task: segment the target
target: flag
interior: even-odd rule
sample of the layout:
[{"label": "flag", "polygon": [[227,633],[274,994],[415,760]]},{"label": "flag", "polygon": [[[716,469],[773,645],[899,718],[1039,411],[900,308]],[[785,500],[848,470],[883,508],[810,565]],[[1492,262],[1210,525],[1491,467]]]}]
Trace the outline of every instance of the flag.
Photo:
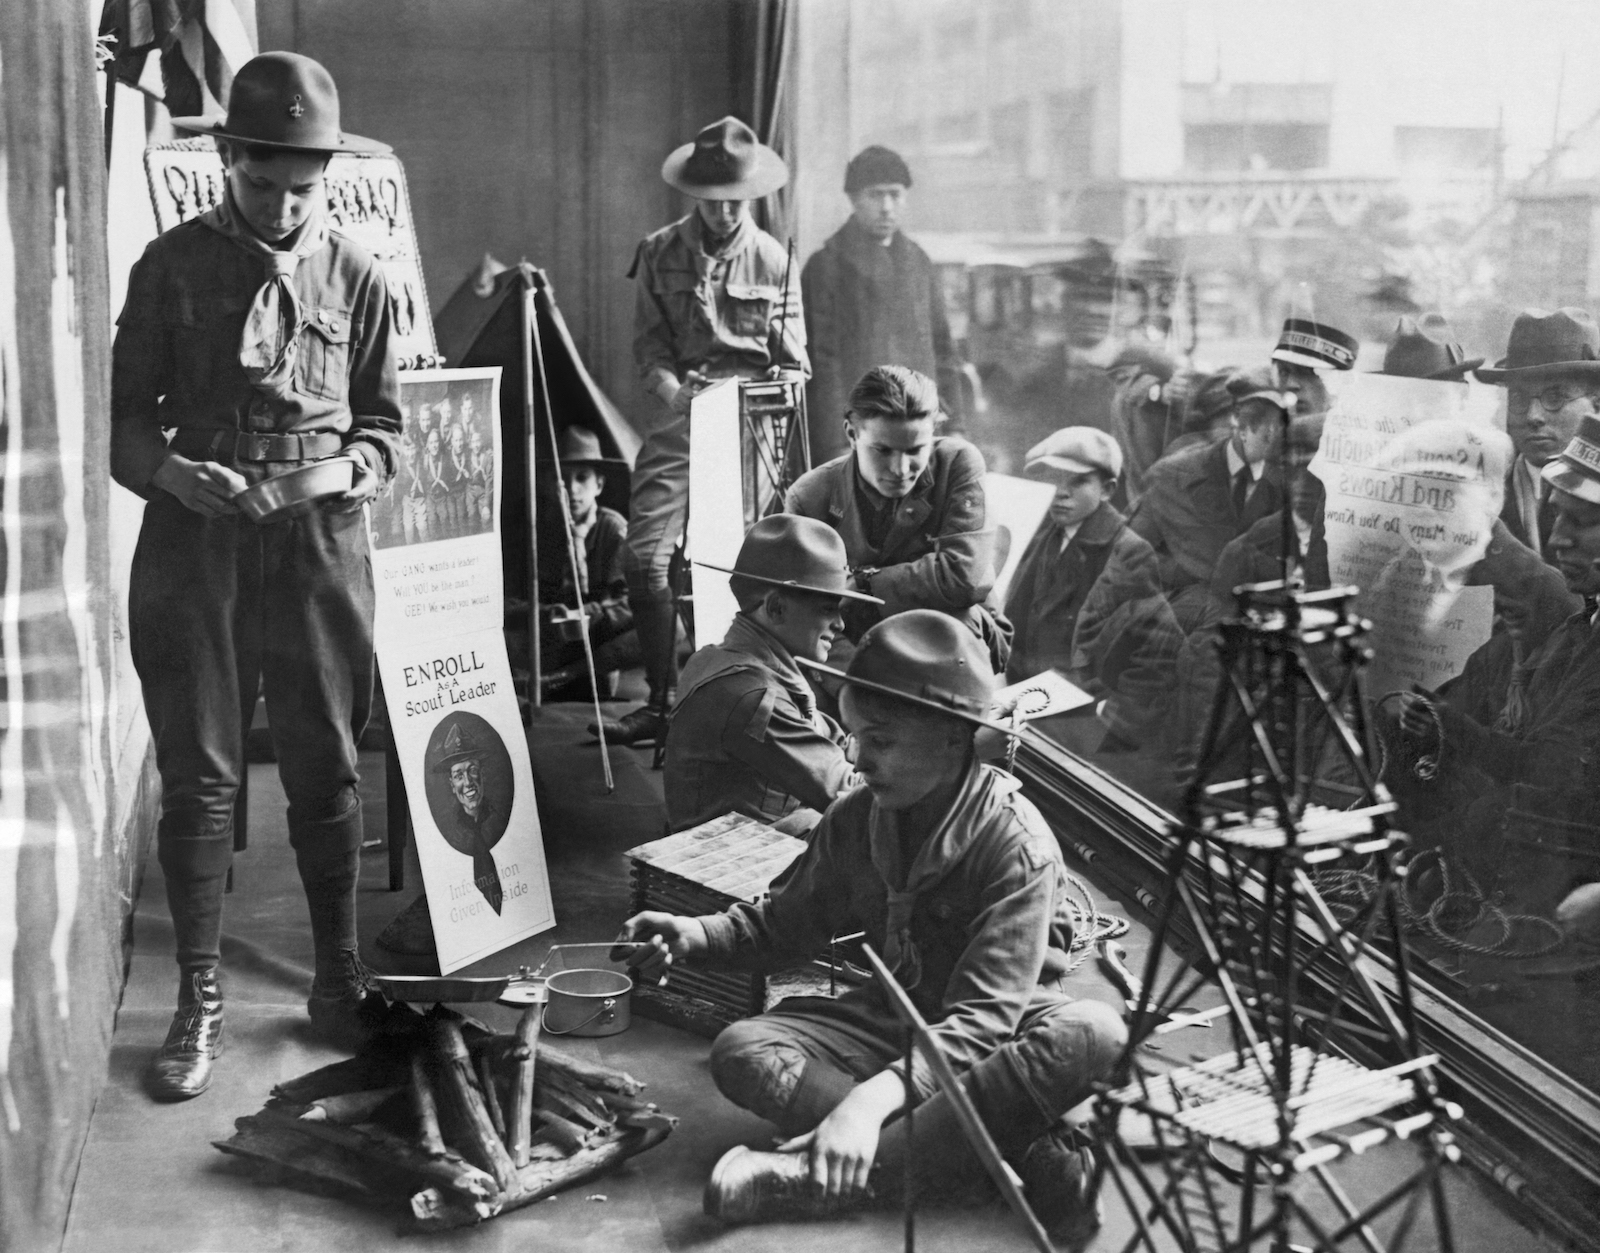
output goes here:
[{"label": "flag", "polygon": [[[162,100],[174,117],[225,113],[234,72],[256,53],[253,11],[247,15],[239,6],[250,0],[106,0],[99,29],[102,41],[110,39],[115,78]],[[159,85],[154,72],[159,66]]]}]

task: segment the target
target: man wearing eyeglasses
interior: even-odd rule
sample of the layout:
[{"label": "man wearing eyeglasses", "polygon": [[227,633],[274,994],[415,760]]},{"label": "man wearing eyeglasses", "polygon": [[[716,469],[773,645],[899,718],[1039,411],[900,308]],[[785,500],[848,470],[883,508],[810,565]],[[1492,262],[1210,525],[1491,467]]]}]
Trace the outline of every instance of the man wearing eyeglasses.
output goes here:
[{"label": "man wearing eyeglasses", "polygon": [[1508,476],[1502,520],[1513,535],[1550,561],[1548,545],[1556,513],[1548,483],[1541,476],[1541,469],[1567,448],[1584,416],[1597,413],[1596,397],[1600,395],[1600,329],[1586,309],[1566,308],[1550,313],[1532,308],[1519,314],[1510,333],[1506,355],[1494,368],[1476,371],[1479,380],[1508,388],[1507,429],[1517,452]]}]

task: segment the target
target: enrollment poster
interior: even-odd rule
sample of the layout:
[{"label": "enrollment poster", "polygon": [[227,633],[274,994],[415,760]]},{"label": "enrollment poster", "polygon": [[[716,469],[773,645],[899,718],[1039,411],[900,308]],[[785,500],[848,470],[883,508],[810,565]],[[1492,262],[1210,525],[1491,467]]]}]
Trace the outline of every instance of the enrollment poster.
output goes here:
[{"label": "enrollment poster", "polygon": [[529,757],[504,643],[500,529],[501,469],[498,411],[500,368],[401,372],[404,437],[398,472],[370,510],[377,652],[391,727],[406,786],[442,974],[449,973],[555,924]]},{"label": "enrollment poster", "polygon": [[1332,585],[1356,584],[1361,590],[1359,608],[1374,624],[1368,686],[1373,698],[1417,684],[1431,690],[1460,673],[1471,654],[1490,638],[1494,611],[1492,587],[1464,585],[1472,566],[1484,556],[1502,503],[1504,478],[1509,464],[1509,441],[1492,420],[1494,390],[1461,383],[1361,373],[1342,380],[1310,469],[1325,487],[1324,521]]}]

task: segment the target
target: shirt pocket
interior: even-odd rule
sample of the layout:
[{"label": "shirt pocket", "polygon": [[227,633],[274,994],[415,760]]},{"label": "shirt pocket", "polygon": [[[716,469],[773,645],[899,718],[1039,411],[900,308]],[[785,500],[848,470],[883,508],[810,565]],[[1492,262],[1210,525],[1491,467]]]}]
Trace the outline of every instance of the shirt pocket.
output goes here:
[{"label": "shirt pocket", "polygon": [[352,337],[352,320],[348,311],[333,307],[320,306],[308,308],[306,315],[306,328],[301,339],[301,359],[299,369],[299,390],[305,394],[332,401],[347,401]]},{"label": "shirt pocket", "polygon": [[726,287],[725,314],[728,329],[733,335],[765,340],[774,309],[779,297],[779,289],[774,286],[749,285],[729,283]]},{"label": "shirt pocket", "polygon": [[174,393],[194,404],[205,404],[213,387],[224,386],[229,376],[240,372],[238,357],[244,319],[251,299],[247,296],[204,296],[180,290],[174,297],[167,320],[172,344]]}]

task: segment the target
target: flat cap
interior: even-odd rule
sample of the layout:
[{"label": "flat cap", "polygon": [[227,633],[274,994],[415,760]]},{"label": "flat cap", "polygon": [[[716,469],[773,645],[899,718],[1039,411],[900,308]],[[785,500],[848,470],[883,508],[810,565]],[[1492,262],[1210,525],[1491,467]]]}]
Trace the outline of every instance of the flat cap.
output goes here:
[{"label": "flat cap", "polygon": [[1070,473],[1100,472],[1111,478],[1119,478],[1123,465],[1123,453],[1116,440],[1105,431],[1085,426],[1074,426],[1059,429],[1027,451],[1025,469],[1032,470],[1041,466]]}]

